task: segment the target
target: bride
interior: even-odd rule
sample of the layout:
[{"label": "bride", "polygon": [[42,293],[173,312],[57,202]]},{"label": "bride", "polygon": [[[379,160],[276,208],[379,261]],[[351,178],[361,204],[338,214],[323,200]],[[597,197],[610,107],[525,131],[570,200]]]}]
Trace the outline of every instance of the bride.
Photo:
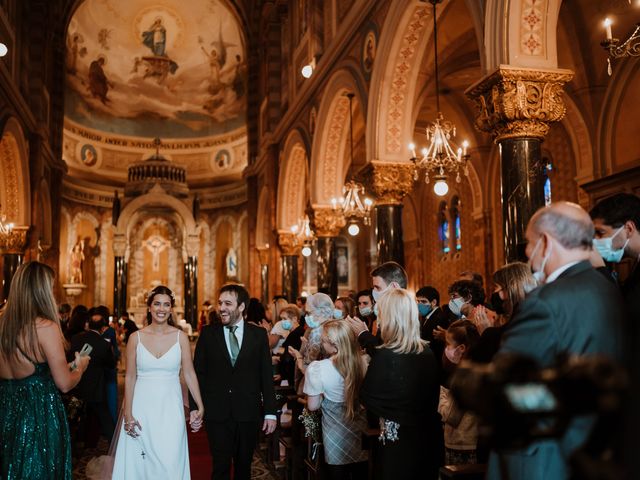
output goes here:
[{"label": "bride", "polygon": [[181,367],[188,388],[196,403],[198,410],[191,412],[190,424],[193,431],[199,430],[202,425],[204,410],[197,378],[194,371],[188,337],[172,325],[172,309],[176,301],[173,292],[165,286],[156,286],[148,296],[147,326],[130,337],[127,347],[127,359],[125,383],[124,422],[118,436],[112,479],[190,479],[190,474],[185,417],[179,375]]}]

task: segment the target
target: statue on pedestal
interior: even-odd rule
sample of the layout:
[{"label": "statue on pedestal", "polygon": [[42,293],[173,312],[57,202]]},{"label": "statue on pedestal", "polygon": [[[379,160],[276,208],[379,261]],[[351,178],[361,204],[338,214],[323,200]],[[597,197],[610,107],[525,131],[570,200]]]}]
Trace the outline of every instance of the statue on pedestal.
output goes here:
[{"label": "statue on pedestal", "polygon": [[83,284],[83,271],[82,273],[83,262],[85,258],[84,253],[84,240],[78,239],[77,243],[72,247],[70,254],[69,279],[69,284]]}]

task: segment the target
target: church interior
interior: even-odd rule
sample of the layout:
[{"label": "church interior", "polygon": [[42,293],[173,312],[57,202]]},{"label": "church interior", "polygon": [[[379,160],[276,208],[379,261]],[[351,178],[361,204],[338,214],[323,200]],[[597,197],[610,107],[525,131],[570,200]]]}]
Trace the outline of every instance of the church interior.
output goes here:
[{"label": "church interior", "polygon": [[[240,283],[267,306],[277,294],[290,300],[322,291],[335,298],[370,287],[370,271],[382,262],[395,261],[405,267],[410,291],[430,284],[443,293],[465,271],[479,272],[486,280],[507,261],[526,260],[524,231],[528,220],[538,208],[558,199],[574,202],[588,210],[601,199],[619,191],[640,195],[640,64],[638,57],[640,1],[628,0],[0,0],[0,41],[6,47],[0,61],[0,303],[7,297],[14,271],[23,263],[37,259],[56,270],[55,293],[59,303],[108,306],[116,319],[126,312],[141,320],[146,313],[145,294],[158,285],[168,285],[176,294],[175,314],[196,330],[203,302],[217,303],[217,291],[228,282]],[[630,267],[624,262],[616,267],[624,278]]]}]

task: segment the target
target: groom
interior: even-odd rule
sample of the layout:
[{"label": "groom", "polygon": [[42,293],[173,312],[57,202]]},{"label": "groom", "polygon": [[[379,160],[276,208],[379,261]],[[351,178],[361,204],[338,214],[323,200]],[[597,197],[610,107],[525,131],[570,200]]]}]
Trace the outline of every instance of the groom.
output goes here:
[{"label": "groom", "polygon": [[[258,429],[262,421],[262,430],[270,435],[276,428],[276,410],[271,361],[266,330],[243,320],[249,301],[249,295],[246,289],[240,285],[230,284],[221,288],[218,303],[222,325],[212,325],[204,327],[195,349],[194,364],[201,390],[205,409],[205,422],[213,463],[212,480],[229,480],[231,465],[233,459],[234,480],[249,480],[251,475],[251,462],[257,441]],[[190,397],[192,417],[196,408]]]}]

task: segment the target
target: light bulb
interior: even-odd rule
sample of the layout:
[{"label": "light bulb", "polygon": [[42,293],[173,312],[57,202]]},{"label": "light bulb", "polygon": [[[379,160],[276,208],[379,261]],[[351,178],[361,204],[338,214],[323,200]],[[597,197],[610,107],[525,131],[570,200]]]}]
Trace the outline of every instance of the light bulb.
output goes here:
[{"label": "light bulb", "polygon": [[434,187],[434,193],[439,196],[443,196],[447,194],[449,190],[448,184],[447,184],[445,180],[439,180],[435,182]]},{"label": "light bulb", "polygon": [[359,226],[355,223],[351,223],[348,228],[348,233],[352,236],[357,236],[360,230]]},{"label": "light bulb", "polygon": [[312,75],[313,71],[313,67],[311,64],[307,64],[301,69],[301,73],[304,78],[310,78]]},{"label": "light bulb", "polygon": [[308,257],[311,255],[312,251],[312,249],[308,246],[304,246],[301,251],[301,252],[304,257]]},{"label": "light bulb", "polygon": [[4,57],[8,52],[8,48],[7,47],[4,43],[0,43],[0,57]]}]

